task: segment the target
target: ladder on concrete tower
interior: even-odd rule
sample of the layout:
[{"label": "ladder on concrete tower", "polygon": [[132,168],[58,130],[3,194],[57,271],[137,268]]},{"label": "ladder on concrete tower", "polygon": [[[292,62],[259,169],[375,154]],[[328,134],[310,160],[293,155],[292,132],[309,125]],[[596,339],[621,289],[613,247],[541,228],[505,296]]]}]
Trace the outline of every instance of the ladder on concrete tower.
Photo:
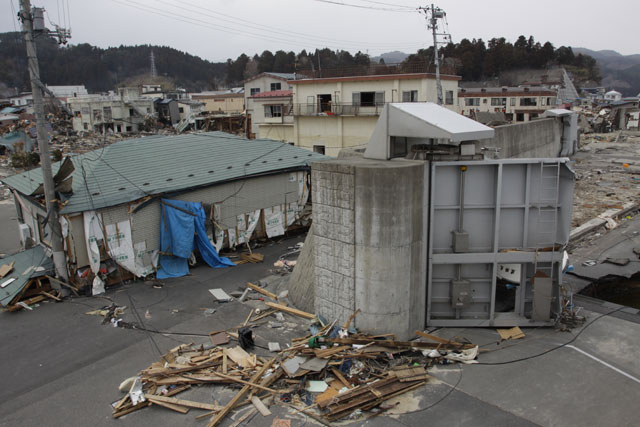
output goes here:
[{"label": "ladder on concrete tower", "polygon": [[[547,274],[553,281],[554,277],[554,260],[556,249],[556,240],[559,220],[558,216],[560,177],[561,166],[560,161],[540,162],[540,178],[538,187],[539,191],[537,226],[536,225],[535,244],[536,254],[534,268],[534,273],[541,272]],[[550,252],[551,258],[551,262],[540,262],[539,259],[541,251]]]}]

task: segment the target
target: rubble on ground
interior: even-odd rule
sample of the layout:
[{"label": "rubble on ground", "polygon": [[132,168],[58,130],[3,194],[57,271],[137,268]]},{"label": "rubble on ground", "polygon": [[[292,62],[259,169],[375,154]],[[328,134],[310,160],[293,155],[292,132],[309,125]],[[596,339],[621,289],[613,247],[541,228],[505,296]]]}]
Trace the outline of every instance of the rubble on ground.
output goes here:
[{"label": "rubble on ground", "polygon": [[637,202],[640,191],[640,132],[634,131],[622,131],[613,133],[583,135],[581,148],[574,158],[574,167],[576,174],[576,179],[572,227],[576,227],[598,216],[603,212],[609,209],[621,209],[624,204],[631,202]]},{"label": "rubble on ground", "polygon": [[[287,406],[326,425],[345,418],[354,419],[378,415],[394,406],[383,406],[387,400],[423,386],[429,382],[428,369],[438,364],[473,363],[479,348],[474,344],[456,342],[418,331],[419,340],[399,341],[392,335],[370,335],[359,332],[351,325],[357,311],[342,325],[290,307],[279,295],[249,283],[243,297],[249,292],[259,293],[262,299],[243,324],[228,330],[210,332],[208,344],[182,344],[172,349],[134,377],[125,379],[119,389],[128,393],[112,404],[115,418],[152,405],[184,414],[193,409],[201,410],[196,419],[208,418],[208,426],[216,426],[239,408],[251,405],[252,409],[236,419],[238,423],[258,414],[271,415],[270,406]],[[252,334],[262,326],[280,327],[286,322],[285,314],[310,323],[309,334],[294,339],[285,346],[277,342],[268,342],[271,357],[258,356],[251,350],[256,346]],[[195,387],[236,387],[229,402],[204,402],[175,396]],[[109,313],[117,308],[111,307]]]}]

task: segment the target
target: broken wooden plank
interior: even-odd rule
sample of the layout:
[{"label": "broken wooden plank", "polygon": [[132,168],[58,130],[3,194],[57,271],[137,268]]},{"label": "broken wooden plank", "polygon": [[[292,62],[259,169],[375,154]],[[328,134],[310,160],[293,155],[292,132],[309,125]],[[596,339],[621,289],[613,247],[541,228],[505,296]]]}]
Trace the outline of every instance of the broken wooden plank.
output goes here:
[{"label": "broken wooden plank", "polygon": [[355,317],[360,311],[360,309],[358,309],[354,311],[344,324],[342,328],[346,330],[349,329],[350,325]]},{"label": "broken wooden plank", "polygon": [[285,306],[280,304],[268,302],[264,302],[266,306],[282,311],[308,319],[313,319],[315,318],[315,314],[308,313],[297,309]]},{"label": "broken wooden plank", "polygon": [[248,281],[247,286],[253,290],[266,296],[274,300],[275,301],[277,301],[277,295],[270,292],[256,285],[249,282]]},{"label": "broken wooden plank", "polygon": [[149,399],[153,404],[167,408],[180,413],[184,414],[188,413],[190,408],[158,400],[150,399]]},{"label": "broken wooden plank", "polygon": [[497,331],[503,340],[516,339],[520,339],[525,337],[525,335],[522,331],[518,326],[508,329],[497,329]]},{"label": "broken wooden plank", "polygon": [[[214,418],[209,422],[208,427],[213,427],[219,424],[252,387],[246,384],[232,399]],[[268,369],[272,366],[276,359],[277,358],[272,358],[266,363],[251,377],[250,382],[254,383],[260,379]]]},{"label": "broken wooden plank", "polygon": [[342,384],[350,389],[354,386],[349,382],[346,379],[338,369],[334,367],[330,367],[331,371]]},{"label": "broken wooden plank", "polygon": [[0,268],[0,278],[2,278],[4,277],[12,271],[15,261],[10,262],[12,263],[7,264],[3,264]]},{"label": "broken wooden plank", "polygon": [[272,414],[271,412],[258,397],[254,395],[254,396],[251,397],[251,401],[254,407],[260,412],[262,416],[268,416]]},{"label": "broken wooden plank", "polygon": [[63,300],[62,299],[52,294],[45,291],[40,291],[41,294],[55,300],[59,302]]},{"label": "broken wooden plank", "polygon": [[55,282],[70,289],[76,296],[79,296],[78,291],[78,289],[71,285],[65,282],[53,277],[52,277],[48,275],[43,276],[45,277],[51,281]]},{"label": "broken wooden plank", "polygon": [[157,401],[188,407],[193,408],[209,410],[215,411],[221,409],[217,405],[187,400],[157,395],[150,394],[146,393],[145,398],[154,403]]},{"label": "broken wooden plank", "polygon": [[439,343],[444,344],[456,346],[464,348],[472,348],[476,346],[470,344],[465,344],[442,338],[432,334],[427,333],[422,331],[416,330],[415,333],[417,335],[431,340]]},{"label": "broken wooden plank", "polygon": [[276,393],[276,390],[265,387],[253,382],[245,381],[239,378],[217,372],[216,373],[215,375],[223,378],[228,379],[234,382],[237,382],[244,385],[260,389],[267,392]]},{"label": "broken wooden plank", "polygon": [[257,412],[257,409],[253,408],[249,410],[246,413],[233,423],[228,427],[237,427]]}]

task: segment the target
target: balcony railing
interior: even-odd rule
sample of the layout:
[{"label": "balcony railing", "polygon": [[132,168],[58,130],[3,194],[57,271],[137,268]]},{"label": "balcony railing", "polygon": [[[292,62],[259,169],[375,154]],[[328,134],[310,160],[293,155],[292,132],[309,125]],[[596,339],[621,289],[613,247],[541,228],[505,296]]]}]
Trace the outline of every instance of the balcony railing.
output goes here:
[{"label": "balcony railing", "polygon": [[315,103],[302,103],[293,105],[293,115],[296,116],[379,116],[384,106],[384,103],[362,103],[358,104],[350,103],[323,103],[319,104]]}]

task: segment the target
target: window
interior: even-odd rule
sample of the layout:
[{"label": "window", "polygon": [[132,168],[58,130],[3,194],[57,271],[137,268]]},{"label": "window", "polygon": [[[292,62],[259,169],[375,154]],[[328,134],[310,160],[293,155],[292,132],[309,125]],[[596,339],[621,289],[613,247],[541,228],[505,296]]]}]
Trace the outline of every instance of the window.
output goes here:
[{"label": "window", "polygon": [[48,224],[46,226],[44,225],[45,217],[39,214],[36,214],[37,220],[40,242],[51,248],[50,233],[50,228]]},{"label": "window", "polygon": [[84,125],[84,130],[88,130],[89,128],[89,124],[87,123],[82,124]]},{"label": "window", "polygon": [[82,107],[81,110],[81,114],[84,115],[89,115],[90,113],[90,108],[88,107]]},{"label": "window", "polygon": [[547,99],[547,105],[552,105],[552,99],[553,98],[549,97]]},{"label": "window", "polygon": [[352,92],[352,101],[354,105],[361,106],[379,106],[384,104],[384,97],[385,93],[383,91],[379,92]]},{"label": "window", "polygon": [[483,104],[487,104],[487,99],[485,98],[483,98],[483,102],[482,100]]},{"label": "window", "polygon": [[264,106],[265,110],[265,117],[271,118],[274,117],[282,117],[282,105],[266,105]]},{"label": "window", "polygon": [[130,108],[129,111],[129,116],[134,116],[135,112],[136,111],[132,108]]},{"label": "window", "polygon": [[510,98],[510,106],[516,106],[516,98]]},{"label": "window", "polygon": [[494,106],[506,106],[506,98],[491,98],[491,105]]},{"label": "window", "polygon": [[126,131],[128,132],[132,132],[132,126],[126,126]]},{"label": "window", "polygon": [[541,99],[541,106],[545,106],[546,104],[547,98],[543,97]]},{"label": "window", "polygon": [[416,90],[412,90],[410,91],[403,91],[402,94],[402,102],[418,102],[418,91]]},{"label": "window", "polygon": [[407,154],[407,138],[403,137],[391,136],[390,140],[391,144],[391,158],[401,157],[405,157]]},{"label": "window", "polygon": [[94,110],[93,111],[93,118],[95,121],[99,121],[102,120],[102,114],[101,110],[96,110],[98,109]]},{"label": "window", "polygon": [[275,83],[271,83],[270,86],[270,90],[272,91],[281,90],[281,83],[279,82]]},{"label": "window", "polygon": [[112,120],[112,112],[111,107],[103,107],[104,121],[107,122],[111,122]]},{"label": "window", "polygon": [[79,111],[74,111],[74,116],[77,117],[81,117],[81,112]]},{"label": "window", "polygon": [[480,104],[480,98],[465,98],[465,106],[479,106]]},{"label": "window", "polygon": [[117,125],[116,127],[116,131],[117,133],[121,133],[122,131],[122,127],[121,125]]},{"label": "window", "polygon": [[256,95],[260,93],[260,88],[250,88],[250,96],[252,96]]},{"label": "window", "polygon": [[524,113],[516,113],[516,121],[519,122],[523,122],[524,120]]},{"label": "window", "polygon": [[184,108],[183,107],[179,107],[179,113],[182,113],[180,114],[184,113]]},{"label": "window", "polygon": [[538,99],[529,97],[530,98],[520,98],[520,106],[536,106],[537,104],[537,100]]},{"label": "window", "polygon": [[325,146],[323,145],[313,145],[313,151],[320,154],[325,154]]},{"label": "window", "polygon": [[445,105],[453,105],[454,103],[454,92],[452,91],[446,91],[445,94]]}]

